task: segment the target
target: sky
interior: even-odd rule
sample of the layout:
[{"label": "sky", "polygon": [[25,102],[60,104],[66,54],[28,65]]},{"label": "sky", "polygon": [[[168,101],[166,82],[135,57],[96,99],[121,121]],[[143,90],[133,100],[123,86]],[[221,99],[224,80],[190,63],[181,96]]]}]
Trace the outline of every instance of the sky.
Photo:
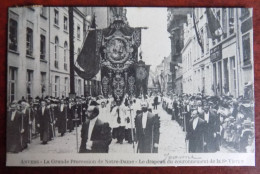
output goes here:
[{"label": "sky", "polygon": [[171,47],[171,45],[169,37],[169,33],[167,31],[167,8],[160,8],[156,7],[156,8],[133,7],[129,7],[128,9],[127,7],[127,18],[130,26],[133,27],[148,27],[148,29],[146,30],[142,30],[142,42],[141,46],[140,46],[143,53],[143,60],[148,64],[152,65],[152,70],[155,70],[155,67],[160,64],[163,58],[169,56],[171,51],[170,45]]}]

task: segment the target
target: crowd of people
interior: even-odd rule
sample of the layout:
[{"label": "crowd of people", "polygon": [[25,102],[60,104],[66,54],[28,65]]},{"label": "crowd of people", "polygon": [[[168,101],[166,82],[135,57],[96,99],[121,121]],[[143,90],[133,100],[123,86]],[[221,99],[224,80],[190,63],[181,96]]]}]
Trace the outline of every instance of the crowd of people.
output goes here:
[{"label": "crowd of people", "polygon": [[42,144],[44,145],[56,138],[64,136],[68,133],[79,127],[81,128],[81,141],[78,149],[79,153],[108,153],[110,144],[113,138],[119,144],[123,144],[128,143],[133,145],[134,152],[143,153],[157,153],[158,149],[160,133],[160,114],[156,107],[161,104],[163,109],[168,113],[172,120],[176,121],[183,129],[186,133],[186,141],[188,145],[187,152],[193,153],[204,152],[208,152],[213,153],[219,151],[221,146],[229,147],[233,149],[237,152],[254,152],[254,110],[253,101],[240,97],[237,99],[231,96],[204,96],[201,94],[189,95],[185,94],[181,95],[160,95],[154,94],[143,98],[134,98],[126,95],[123,101],[119,106],[112,96],[105,98],[101,95],[96,97],[77,97],[73,99],[49,97],[41,98],[37,97],[26,100],[23,98],[19,101],[13,101],[9,106],[7,117],[7,152],[17,153],[27,148],[30,143],[36,138],[40,138]]},{"label": "crowd of people", "polygon": [[254,152],[255,148],[254,127],[254,101],[241,96],[239,98],[235,98],[232,96],[204,96],[201,94],[188,95],[188,94],[181,95],[170,95],[162,96],[162,102],[163,108],[172,116],[172,120],[176,120],[186,133],[186,139],[188,143],[188,152],[215,152],[219,151],[221,146],[227,147],[237,152]]},{"label": "crowd of people", "polygon": [[[144,153],[158,152],[159,134],[160,121],[158,115],[152,114],[147,101],[136,98],[125,97],[121,105],[117,104],[112,97],[105,98],[101,95],[97,97],[76,97],[76,99],[48,97],[42,98],[36,97],[35,99],[31,98],[27,100],[23,98],[18,101],[14,101],[9,105],[7,117],[7,152],[16,153],[20,152],[27,148],[30,143],[36,138],[40,138],[41,144],[45,145],[54,139],[65,136],[67,132],[72,132],[76,127],[81,127],[81,140],[79,149],[79,153],[107,153],[109,150],[109,145],[114,138],[118,144],[128,143],[133,144],[135,152]],[[146,123],[143,124],[144,117]]]}]

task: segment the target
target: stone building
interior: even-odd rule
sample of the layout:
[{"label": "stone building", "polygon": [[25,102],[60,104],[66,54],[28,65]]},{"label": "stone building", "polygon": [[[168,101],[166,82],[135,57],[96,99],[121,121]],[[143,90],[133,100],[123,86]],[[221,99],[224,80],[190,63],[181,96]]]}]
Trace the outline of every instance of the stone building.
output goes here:
[{"label": "stone building", "polygon": [[[8,31],[8,49],[7,56],[8,68],[7,72],[8,84],[8,93],[7,101],[19,100],[23,97],[27,99],[31,97],[35,98],[36,96],[43,97],[49,95],[57,97],[68,97],[70,90],[70,82],[69,31],[69,24],[68,7],[23,7],[21,8],[9,8]],[[73,7],[74,33],[74,61],[76,61],[78,53],[79,53],[86,37],[92,21],[91,17],[95,16],[97,28],[106,28],[110,23],[112,19],[112,9],[105,7]],[[101,91],[101,87],[98,76],[89,81],[85,81],[75,73],[75,91],[78,96],[94,93],[92,92],[95,91],[97,96]]]},{"label": "stone building", "polygon": [[[230,95],[237,97],[244,94],[244,90],[245,86],[252,85],[253,79],[253,51],[252,47],[253,43],[252,14],[252,9],[236,8],[210,8],[216,20],[220,25],[219,37],[213,38],[208,25],[212,25],[212,21],[209,21],[209,16],[207,15],[206,8],[196,8],[193,13],[187,15],[187,22],[184,26],[184,46],[181,52],[182,53],[183,69],[183,92],[191,94],[196,93],[202,93],[206,95]],[[193,17],[201,40],[201,47],[197,38],[194,26]]]},{"label": "stone building", "polygon": [[181,55],[181,51],[184,45],[184,35],[183,24],[187,22],[187,14],[191,13],[191,8],[168,8],[168,19],[167,30],[170,34],[171,44],[171,59],[172,85],[172,91],[177,94],[178,94],[182,93],[183,89],[182,82],[182,65],[181,67],[182,60]]},{"label": "stone building", "polygon": [[50,90],[48,86],[49,82],[50,57],[49,52],[49,25],[49,18],[50,18],[48,9],[44,10],[39,7],[23,7],[19,8],[9,8],[8,13],[8,33],[7,70],[8,87],[7,100],[8,103],[14,100],[17,100],[23,98],[35,97],[38,95],[43,97],[49,94]]}]

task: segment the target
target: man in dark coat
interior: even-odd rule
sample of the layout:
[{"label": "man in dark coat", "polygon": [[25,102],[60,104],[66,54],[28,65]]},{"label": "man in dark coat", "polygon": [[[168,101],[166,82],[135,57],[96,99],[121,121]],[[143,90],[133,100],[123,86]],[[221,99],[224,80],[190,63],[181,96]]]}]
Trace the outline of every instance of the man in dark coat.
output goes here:
[{"label": "man in dark coat", "polygon": [[184,111],[183,116],[184,114],[184,121],[183,119],[184,123],[184,130],[187,131],[187,129],[189,122],[191,118],[191,106],[189,102],[189,100],[186,100],[184,103]]},{"label": "man in dark coat", "polygon": [[192,153],[200,153],[204,152],[204,139],[205,125],[205,121],[198,116],[198,112],[197,110],[193,110],[191,115],[192,119],[189,122],[189,123],[187,131],[186,139],[189,140],[189,152]]},{"label": "man in dark coat", "polygon": [[209,106],[207,102],[205,103],[203,108],[204,110],[203,114],[203,118],[205,122],[205,141],[206,145],[204,151],[204,152],[208,152],[212,153],[217,151],[218,148],[216,147],[218,146],[217,139],[217,133],[219,132],[220,126],[217,121],[217,114],[215,110],[209,108]]},{"label": "man in dark coat", "polygon": [[47,107],[46,104],[46,100],[41,100],[41,106],[38,110],[37,119],[37,127],[39,127],[40,133],[40,138],[42,142],[42,144],[47,144],[47,143],[49,139],[49,129],[50,131],[49,127],[50,123],[51,118],[50,120],[51,114],[50,116],[50,111]]},{"label": "man in dark coat", "polygon": [[110,128],[108,123],[104,123],[98,118],[99,112],[99,110],[97,106],[89,106],[87,112],[87,118],[85,122],[83,123],[81,133],[81,139],[82,137],[79,153],[108,153],[109,149],[109,146],[112,140],[111,128]]},{"label": "man in dark coat", "polygon": [[55,125],[54,127],[55,122],[53,108],[54,107],[51,101],[48,99],[47,102],[47,107],[49,110],[50,114],[50,118],[49,131],[49,140],[50,142],[53,138],[54,140],[55,134]]},{"label": "man in dark coat", "polygon": [[160,124],[159,117],[156,115],[155,115],[148,111],[148,104],[147,102],[143,102],[141,105],[142,109],[142,112],[138,114],[136,118],[135,119],[136,135],[136,139],[138,143],[137,150],[138,153],[158,153],[159,137],[160,133],[159,132]]},{"label": "man in dark coat", "polygon": [[6,134],[7,140],[7,152],[17,153],[21,151],[22,150],[20,138],[22,132],[21,127],[21,122],[22,114],[17,110],[18,104],[17,106],[17,101],[13,101],[10,106],[10,109],[7,114],[7,136]]},{"label": "man in dark coat", "polygon": [[62,137],[65,133],[67,128],[67,107],[64,103],[64,101],[65,100],[61,99],[60,104],[57,111],[58,113],[58,121],[57,119],[58,125],[58,133],[60,133]]},{"label": "man in dark coat", "polygon": [[73,129],[74,131],[74,124],[73,120],[75,116],[74,115],[75,111],[75,107],[73,105],[73,101],[74,100],[70,99],[68,105],[67,112],[68,110],[68,114],[67,117],[68,115],[67,129],[70,131],[68,132],[72,132]]},{"label": "man in dark coat", "polygon": [[22,117],[21,124],[21,129],[24,129],[23,134],[22,132],[21,137],[22,149],[26,149],[28,146],[29,141],[30,143],[29,130],[29,125],[30,119],[29,119],[31,116],[29,104],[24,100],[22,100],[21,102],[20,100],[21,108]]},{"label": "man in dark coat", "polygon": [[157,105],[159,104],[158,100],[158,96],[156,95],[154,99],[153,106],[154,104],[154,110],[157,110]]}]

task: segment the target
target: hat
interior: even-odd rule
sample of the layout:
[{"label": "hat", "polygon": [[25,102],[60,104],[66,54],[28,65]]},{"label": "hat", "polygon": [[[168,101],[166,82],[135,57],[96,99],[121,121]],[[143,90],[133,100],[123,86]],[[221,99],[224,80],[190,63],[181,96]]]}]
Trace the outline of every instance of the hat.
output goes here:
[{"label": "hat", "polygon": [[40,99],[40,102],[45,101],[43,102],[47,102],[46,99]]}]

